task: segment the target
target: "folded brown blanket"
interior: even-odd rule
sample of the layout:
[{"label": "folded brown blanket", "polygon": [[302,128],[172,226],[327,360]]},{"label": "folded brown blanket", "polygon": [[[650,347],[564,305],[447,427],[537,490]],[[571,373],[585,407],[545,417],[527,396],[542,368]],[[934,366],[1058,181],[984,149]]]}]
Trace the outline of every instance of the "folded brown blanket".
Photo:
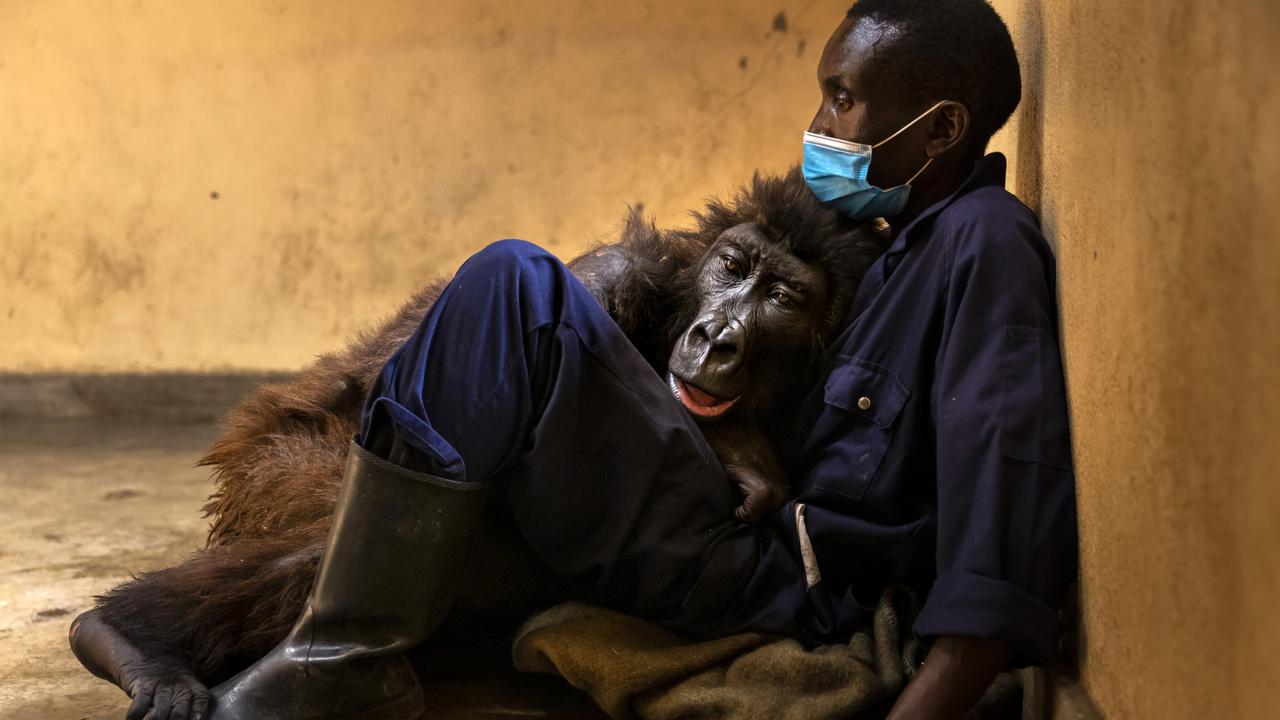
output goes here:
[{"label": "folded brown blanket", "polygon": [[[699,642],[688,641],[648,621],[580,603],[565,603],[535,615],[520,629],[512,649],[515,665],[520,671],[555,674],[584,691],[612,718],[655,720],[683,718],[731,718],[735,720],[810,720],[882,717],[923,659],[924,649],[909,631],[917,610],[917,600],[907,588],[891,588],[881,597],[871,626],[853,636],[849,643],[808,649],[792,639],[752,633]],[[994,718],[1023,718],[1021,685],[1015,675],[1003,674],[971,717]]]}]

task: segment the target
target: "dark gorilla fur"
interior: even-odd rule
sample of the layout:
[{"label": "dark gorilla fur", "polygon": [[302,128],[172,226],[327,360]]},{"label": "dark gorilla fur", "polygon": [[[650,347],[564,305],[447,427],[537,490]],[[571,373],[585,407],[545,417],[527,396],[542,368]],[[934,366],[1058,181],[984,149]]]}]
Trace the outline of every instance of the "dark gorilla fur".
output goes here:
[{"label": "dark gorilla fur", "polygon": [[[212,685],[271,650],[285,635],[302,609],[316,571],[336,501],[349,441],[357,431],[362,404],[385,360],[410,336],[445,284],[437,281],[414,295],[395,315],[337,352],[323,356],[294,380],[265,385],[231,411],[222,434],[199,464],[212,468],[217,488],[202,510],[212,520],[206,546],[180,565],[143,574],[97,598],[101,619],[149,656],[168,656],[187,664],[198,678]],[[756,223],[772,241],[827,272],[832,292],[814,351],[840,327],[859,280],[883,247],[881,235],[869,226],[844,220],[813,198],[796,169],[781,177],[756,177],[729,201],[710,200],[689,229],[661,231],[636,208],[627,217],[618,243],[585,254],[579,261],[620,251],[630,269],[617,286],[601,289],[584,280],[619,324],[655,365],[664,363],[677,336],[689,324],[698,304],[692,293],[701,256],[725,230],[743,223]]]}]

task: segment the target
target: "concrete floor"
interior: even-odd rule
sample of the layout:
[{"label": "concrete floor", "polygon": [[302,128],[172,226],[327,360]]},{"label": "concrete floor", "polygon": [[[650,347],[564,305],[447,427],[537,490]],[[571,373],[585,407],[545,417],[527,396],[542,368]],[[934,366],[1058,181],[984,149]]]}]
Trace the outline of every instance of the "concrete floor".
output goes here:
[{"label": "concrete floor", "polygon": [[[65,641],[69,623],[97,594],[127,579],[130,573],[173,564],[202,544],[206,525],[198,510],[211,489],[208,472],[193,465],[218,430],[212,424],[63,420],[0,424],[0,649],[0,720],[47,718],[114,720],[122,717],[129,703],[121,690],[86,673],[72,656]],[[562,718],[600,717],[572,690],[549,679],[521,678],[513,680],[454,680],[427,688],[437,718],[553,717]]]},{"label": "concrete floor", "polygon": [[128,700],[121,690],[86,673],[72,656],[65,641],[69,623],[97,594],[128,578],[130,573],[174,563],[202,543],[205,524],[197,512],[210,487],[207,471],[193,467],[195,460],[217,432],[213,425],[131,425],[118,422],[73,420],[0,425],[0,647],[0,719],[77,718],[100,720],[122,718]]}]

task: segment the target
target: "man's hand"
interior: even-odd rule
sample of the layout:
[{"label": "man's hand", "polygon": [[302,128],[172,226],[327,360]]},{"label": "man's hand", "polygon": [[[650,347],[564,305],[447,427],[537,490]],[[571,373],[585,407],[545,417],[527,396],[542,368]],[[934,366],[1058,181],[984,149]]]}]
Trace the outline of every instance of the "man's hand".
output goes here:
[{"label": "man's hand", "polygon": [[704,434],[725,470],[744,497],[743,504],[735,510],[735,517],[742,522],[751,523],[759,522],[787,502],[791,494],[786,476],[767,441],[757,428],[728,424],[716,424],[703,427]]},{"label": "man's hand", "polygon": [[943,636],[936,639],[920,670],[905,688],[886,720],[959,720],[974,706],[999,672],[1006,666],[1012,654],[1011,645],[999,640],[962,636]]}]

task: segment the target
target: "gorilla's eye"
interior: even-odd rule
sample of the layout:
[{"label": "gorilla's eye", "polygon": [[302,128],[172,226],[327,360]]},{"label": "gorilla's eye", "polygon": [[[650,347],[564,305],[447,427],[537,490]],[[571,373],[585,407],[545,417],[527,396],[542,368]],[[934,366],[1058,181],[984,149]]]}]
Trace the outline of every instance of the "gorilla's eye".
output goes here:
[{"label": "gorilla's eye", "polygon": [[725,271],[736,277],[742,277],[741,266],[733,257],[727,256],[722,256],[723,266]]},{"label": "gorilla's eye", "polygon": [[787,308],[793,307],[795,303],[794,299],[788,294],[780,290],[775,290],[769,295],[769,299],[781,306]]}]

